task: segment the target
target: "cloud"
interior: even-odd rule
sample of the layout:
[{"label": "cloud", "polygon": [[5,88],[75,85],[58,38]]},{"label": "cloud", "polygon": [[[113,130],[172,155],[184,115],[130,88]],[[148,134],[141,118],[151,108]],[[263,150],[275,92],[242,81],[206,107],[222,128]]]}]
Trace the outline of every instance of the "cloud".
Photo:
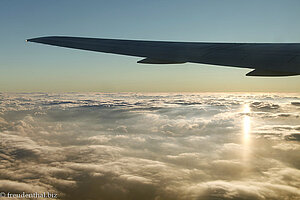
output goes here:
[{"label": "cloud", "polygon": [[[96,93],[80,94],[74,93],[52,94],[35,93],[31,94],[1,94],[0,111],[0,187],[6,192],[42,192],[47,191],[55,193],[62,199],[268,199],[298,199],[300,186],[299,143],[299,111],[293,102],[298,101],[298,97],[278,95],[208,94],[138,94],[130,93],[114,94]],[[244,113],[244,105],[250,105],[250,113]]]},{"label": "cloud", "polygon": [[292,105],[296,106],[300,106],[300,102],[291,102]]},{"label": "cloud", "polygon": [[229,182],[218,180],[217,181],[213,181],[194,185],[188,188],[188,192],[193,193],[197,199],[220,199],[218,198],[225,199],[285,199],[287,198],[292,199],[296,199],[300,194],[298,189],[294,187],[284,185],[256,182],[251,181],[247,182],[233,181]]},{"label": "cloud", "polygon": [[21,193],[25,191],[26,191],[29,193],[33,193],[37,191],[41,193],[44,192],[49,191],[51,191],[47,189],[49,188],[44,188],[44,187],[28,183],[23,183],[14,181],[6,180],[0,180],[0,187],[2,191],[10,191],[10,193]]},{"label": "cloud", "polygon": [[252,104],[250,105],[252,109],[264,111],[268,111],[275,110],[279,109],[281,107],[277,104],[275,104],[267,102],[252,102],[254,103],[250,103]]},{"label": "cloud", "polygon": [[287,140],[296,141],[300,141],[300,133],[296,133],[292,134],[285,136],[286,141]]}]

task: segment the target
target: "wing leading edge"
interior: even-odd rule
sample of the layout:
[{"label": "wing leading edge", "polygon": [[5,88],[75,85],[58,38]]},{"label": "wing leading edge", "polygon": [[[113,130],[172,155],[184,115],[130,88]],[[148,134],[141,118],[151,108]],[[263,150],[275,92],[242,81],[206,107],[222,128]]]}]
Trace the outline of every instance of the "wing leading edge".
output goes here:
[{"label": "wing leading edge", "polygon": [[247,74],[247,76],[285,76],[300,75],[300,43],[215,43],[193,42],[177,42],[155,41],[127,40],[90,38],[53,36],[49,37],[44,37],[29,39],[28,42],[33,42],[63,47],[85,50],[108,53],[139,57],[144,58],[137,63],[156,64],[178,64],[187,62],[245,68],[255,69]]}]

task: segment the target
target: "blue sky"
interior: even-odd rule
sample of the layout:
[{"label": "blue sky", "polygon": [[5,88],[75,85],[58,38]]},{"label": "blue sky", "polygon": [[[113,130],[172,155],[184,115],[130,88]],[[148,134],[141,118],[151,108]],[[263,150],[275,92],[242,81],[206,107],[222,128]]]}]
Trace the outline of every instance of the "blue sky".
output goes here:
[{"label": "blue sky", "polygon": [[65,1],[58,0],[48,1],[28,1],[2,0],[0,4],[1,44],[0,53],[0,92],[32,92],[37,91],[48,92],[79,91],[118,92],[122,91],[143,92],[231,92],[235,91],[246,92],[300,92],[300,77],[276,78],[253,78],[244,76],[249,70],[194,64],[170,65],[146,65],[136,64],[137,58],[74,50],[35,44],[24,42],[27,38],[52,35],[62,35],[107,38],[141,39],[152,40],[189,41],[236,42],[300,42],[300,27],[299,23],[300,15],[300,1],[293,0],[281,1],[276,0],[254,1],[233,0],[221,1],[214,0],[206,1]]}]

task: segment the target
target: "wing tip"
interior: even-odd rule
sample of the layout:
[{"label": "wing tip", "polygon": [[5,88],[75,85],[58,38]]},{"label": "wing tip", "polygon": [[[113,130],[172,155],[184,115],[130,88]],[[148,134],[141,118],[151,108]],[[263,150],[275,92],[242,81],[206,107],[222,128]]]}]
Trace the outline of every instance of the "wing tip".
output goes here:
[{"label": "wing tip", "polygon": [[40,38],[32,38],[24,40],[27,42],[34,42],[38,40],[38,39],[42,39]]},{"label": "wing tip", "polygon": [[33,40],[37,38],[30,38],[31,39],[26,39],[25,42],[33,42],[35,41]]},{"label": "wing tip", "polygon": [[47,40],[48,39],[54,38],[58,36],[48,36],[46,37],[39,37],[27,39],[24,41],[29,42],[35,42],[39,43]]}]

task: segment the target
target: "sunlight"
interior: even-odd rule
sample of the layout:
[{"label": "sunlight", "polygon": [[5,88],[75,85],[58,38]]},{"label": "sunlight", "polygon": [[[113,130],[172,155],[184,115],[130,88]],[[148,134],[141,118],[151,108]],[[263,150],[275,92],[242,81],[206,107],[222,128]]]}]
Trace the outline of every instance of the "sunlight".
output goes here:
[{"label": "sunlight", "polygon": [[243,120],[243,138],[242,136],[244,149],[243,153],[244,161],[247,161],[249,159],[250,143],[251,123],[251,119],[249,115],[251,112],[251,110],[249,104],[245,104],[243,108],[243,115],[244,113]]},{"label": "sunlight", "polygon": [[250,113],[251,109],[250,111],[250,107],[249,104],[245,104],[244,107],[244,108],[243,112],[246,113]]},{"label": "sunlight", "polygon": [[244,122],[243,127],[244,133],[243,131],[244,135],[243,133],[244,136],[244,140],[249,140],[251,125],[251,121],[249,116],[244,116]]},{"label": "sunlight", "polygon": [[[244,115],[243,124],[243,130],[244,140],[248,140],[250,135],[251,125],[251,123],[250,116],[246,115]],[[249,104],[245,104],[244,106],[243,113],[245,113],[246,114],[251,112]]]}]

